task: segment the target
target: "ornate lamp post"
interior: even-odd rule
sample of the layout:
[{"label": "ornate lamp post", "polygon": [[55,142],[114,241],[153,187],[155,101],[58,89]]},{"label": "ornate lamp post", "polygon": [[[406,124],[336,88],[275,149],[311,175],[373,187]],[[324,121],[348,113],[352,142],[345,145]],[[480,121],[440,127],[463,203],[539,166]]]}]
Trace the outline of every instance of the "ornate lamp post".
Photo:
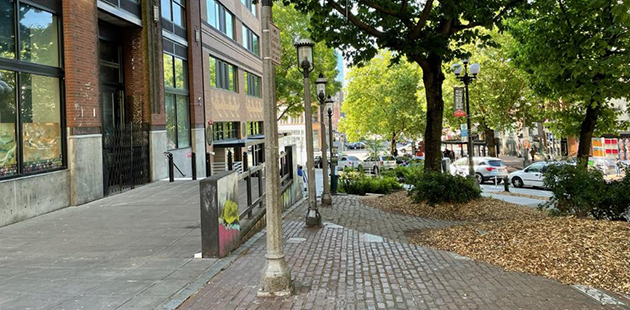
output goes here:
[{"label": "ornate lamp post", "polygon": [[304,92],[305,128],[307,156],[307,170],[308,208],[306,218],[306,227],[321,227],[321,216],[318,210],[316,196],[314,161],[313,136],[312,117],[310,91],[310,82],[309,78],[310,74],[314,68],[313,59],[313,51],[314,43],[308,39],[301,39],[294,44],[297,50],[297,55],[298,67],[303,74]]},{"label": "ornate lamp post", "polygon": [[[330,95],[327,99],[326,102],[327,107],[328,105],[327,114],[329,118],[329,141],[330,156],[331,182],[331,186],[335,177],[335,168],[333,152],[333,137],[332,116],[333,112],[332,110],[332,106],[334,102],[334,101]],[[336,190],[334,190],[334,186],[332,190],[331,188],[331,194],[336,194]]]},{"label": "ornate lamp post", "polygon": [[321,201],[323,205],[332,205],[332,198],[330,194],[330,186],[328,182],[328,166],[327,153],[326,131],[324,114],[326,94],[326,88],[327,80],[321,72],[316,81],[317,95],[319,100],[320,106],[320,116],[321,138],[321,151],[322,153],[321,158],[323,178],[323,189]]},{"label": "ornate lamp post", "polygon": [[[473,75],[469,75],[468,66],[469,60],[465,59],[463,62],[463,66],[458,63],[453,66],[454,73],[459,80],[463,82],[465,86],[466,98],[466,106],[468,138],[467,146],[468,148],[469,176],[470,177],[475,177],[473,162],[473,155],[474,151],[473,149],[472,132],[470,111],[469,98],[469,85],[477,76],[480,70],[480,66],[477,64],[472,64],[470,67],[470,73]],[[462,72],[464,73],[462,76]]]}]

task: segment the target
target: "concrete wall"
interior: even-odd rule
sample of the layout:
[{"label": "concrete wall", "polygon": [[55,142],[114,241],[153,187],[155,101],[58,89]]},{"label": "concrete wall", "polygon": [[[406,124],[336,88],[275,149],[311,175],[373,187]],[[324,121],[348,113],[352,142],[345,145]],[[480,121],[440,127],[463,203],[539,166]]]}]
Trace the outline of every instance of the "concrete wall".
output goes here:
[{"label": "concrete wall", "polygon": [[90,135],[68,136],[68,149],[70,176],[70,205],[80,205],[103,197],[103,181],[102,134],[94,134]]},{"label": "concrete wall", "polygon": [[151,181],[155,181],[163,179],[168,177],[168,165],[166,157],[163,153],[167,151],[167,135],[166,130],[158,130],[154,131],[150,131],[150,159],[151,177]]},{"label": "concrete wall", "polygon": [[193,145],[193,149],[196,154],[197,174],[197,178],[206,176],[205,161],[205,152],[206,154],[205,145],[205,130],[202,126],[201,128],[191,128],[191,140]]},{"label": "concrete wall", "polygon": [[69,206],[70,204],[70,170],[63,170],[54,172],[47,173],[10,180],[0,181],[0,218],[0,226],[6,225],[24,220],[39,215]]}]

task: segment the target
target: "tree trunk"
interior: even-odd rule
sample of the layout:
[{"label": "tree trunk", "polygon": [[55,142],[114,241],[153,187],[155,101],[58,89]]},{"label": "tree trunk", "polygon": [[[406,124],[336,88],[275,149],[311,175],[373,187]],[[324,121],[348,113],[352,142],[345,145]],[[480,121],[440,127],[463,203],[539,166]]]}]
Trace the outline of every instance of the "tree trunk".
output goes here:
[{"label": "tree trunk", "polygon": [[494,130],[488,127],[485,123],[481,123],[481,126],[483,129],[485,141],[488,149],[488,156],[491,157],[497,157],[496,149],[496,145],[494,135]]},{"label": "tree trunk", "polygon": [[391,139],[390,142],[391,142],[390,147],[390,154],[395,156],[396,155],[396,144],[397,140],[396,135],[397,137],[396,133],[392,133]]},{"label": "tree trunk", "polygon": [[592,103],[588,106],[585,117],[581,125],[577,157],[578,161],[578,167],[586,168],[588,164],[588,160],[590,152],[593,133],[594,132],[598,117],[601,109],[599,103],[596,103],[594,108],[593,105],[593,101],[590,102]]},{"label": "tree trunk", "polygon": [[424,167],[425,171],[441,171],[441,140],[443,125],[443,118],[444,102],[442,96],[442,85],[445,78],[442,68],[442,59],[436,55],[429,55],[428,58],[418,62],[423,70],[423,82],[425,89],[427,104],[426,128],[424,138],[424,150],[425,160]]}]

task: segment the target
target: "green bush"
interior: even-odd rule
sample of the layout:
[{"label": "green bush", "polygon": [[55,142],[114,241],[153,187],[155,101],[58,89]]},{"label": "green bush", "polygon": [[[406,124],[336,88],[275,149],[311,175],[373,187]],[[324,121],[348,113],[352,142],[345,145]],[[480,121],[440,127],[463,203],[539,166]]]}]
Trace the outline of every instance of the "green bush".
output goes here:
[{"label": "green bush", "polygon": [[596,169],[582,169],[572,165],[551,165],[545,174],[544,185],[553,192],[552,198],[546,203],[540,206],[541,209],[548,209],[552,215],[572,215],[583,218],[590,215],[597,219],[616,220],[628,220],[623,216],[629,211],[630,201],[630,176],[626,176],[623,180],[606,183],[602,173]]},{"label": "green bush", "polygon": [[425,202],[431,205],[447,202],[461,203],[465,203],[481,197],[481,190],[473,179],[436,172],[425,172],[417,175],[414,180],[412,189],[409,192],[415,202]]},{"label": "green bush", "polygon": [[371,177],[362,172],[350,171],[345,171],[340,176],[340,192],[344,192],[348,194],[361,195],[368,193],[388,194],[393,190],[401,189],[402,187],[398,182],[395,177]]},{"label": "green bush", "polygon": [[422,165],[417,165],[415,166],[398,166],[392,170],[388,170],[381,172],[381,175],[385,177],[389,177],[396,178],[400,182],[406,184],[413,184],[414,182],[423,171]]}]

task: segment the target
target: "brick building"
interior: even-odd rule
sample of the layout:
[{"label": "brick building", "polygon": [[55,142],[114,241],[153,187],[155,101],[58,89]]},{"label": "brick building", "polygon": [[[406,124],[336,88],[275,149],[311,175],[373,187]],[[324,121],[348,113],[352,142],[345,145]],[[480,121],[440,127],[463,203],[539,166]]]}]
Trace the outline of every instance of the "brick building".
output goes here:
[{"label": "brick building", "polygon": [[0,0],[0,121],[0,226],[68,206],[81,204],[146,183],[166,178],[168,174],[167,152],[172,154],[177,168],[175,177],[190,177],[192,173],[192,153],[196,153],[196,168],[198,176],[206,176],[206,153],[215,154],[209,157],[215,170],[224,169],[228,151],[238,162],[246,151],[251,151],[250,161],[262,160],[262,64],[259,45],[260,30],[259,7],[246,0]]}]

